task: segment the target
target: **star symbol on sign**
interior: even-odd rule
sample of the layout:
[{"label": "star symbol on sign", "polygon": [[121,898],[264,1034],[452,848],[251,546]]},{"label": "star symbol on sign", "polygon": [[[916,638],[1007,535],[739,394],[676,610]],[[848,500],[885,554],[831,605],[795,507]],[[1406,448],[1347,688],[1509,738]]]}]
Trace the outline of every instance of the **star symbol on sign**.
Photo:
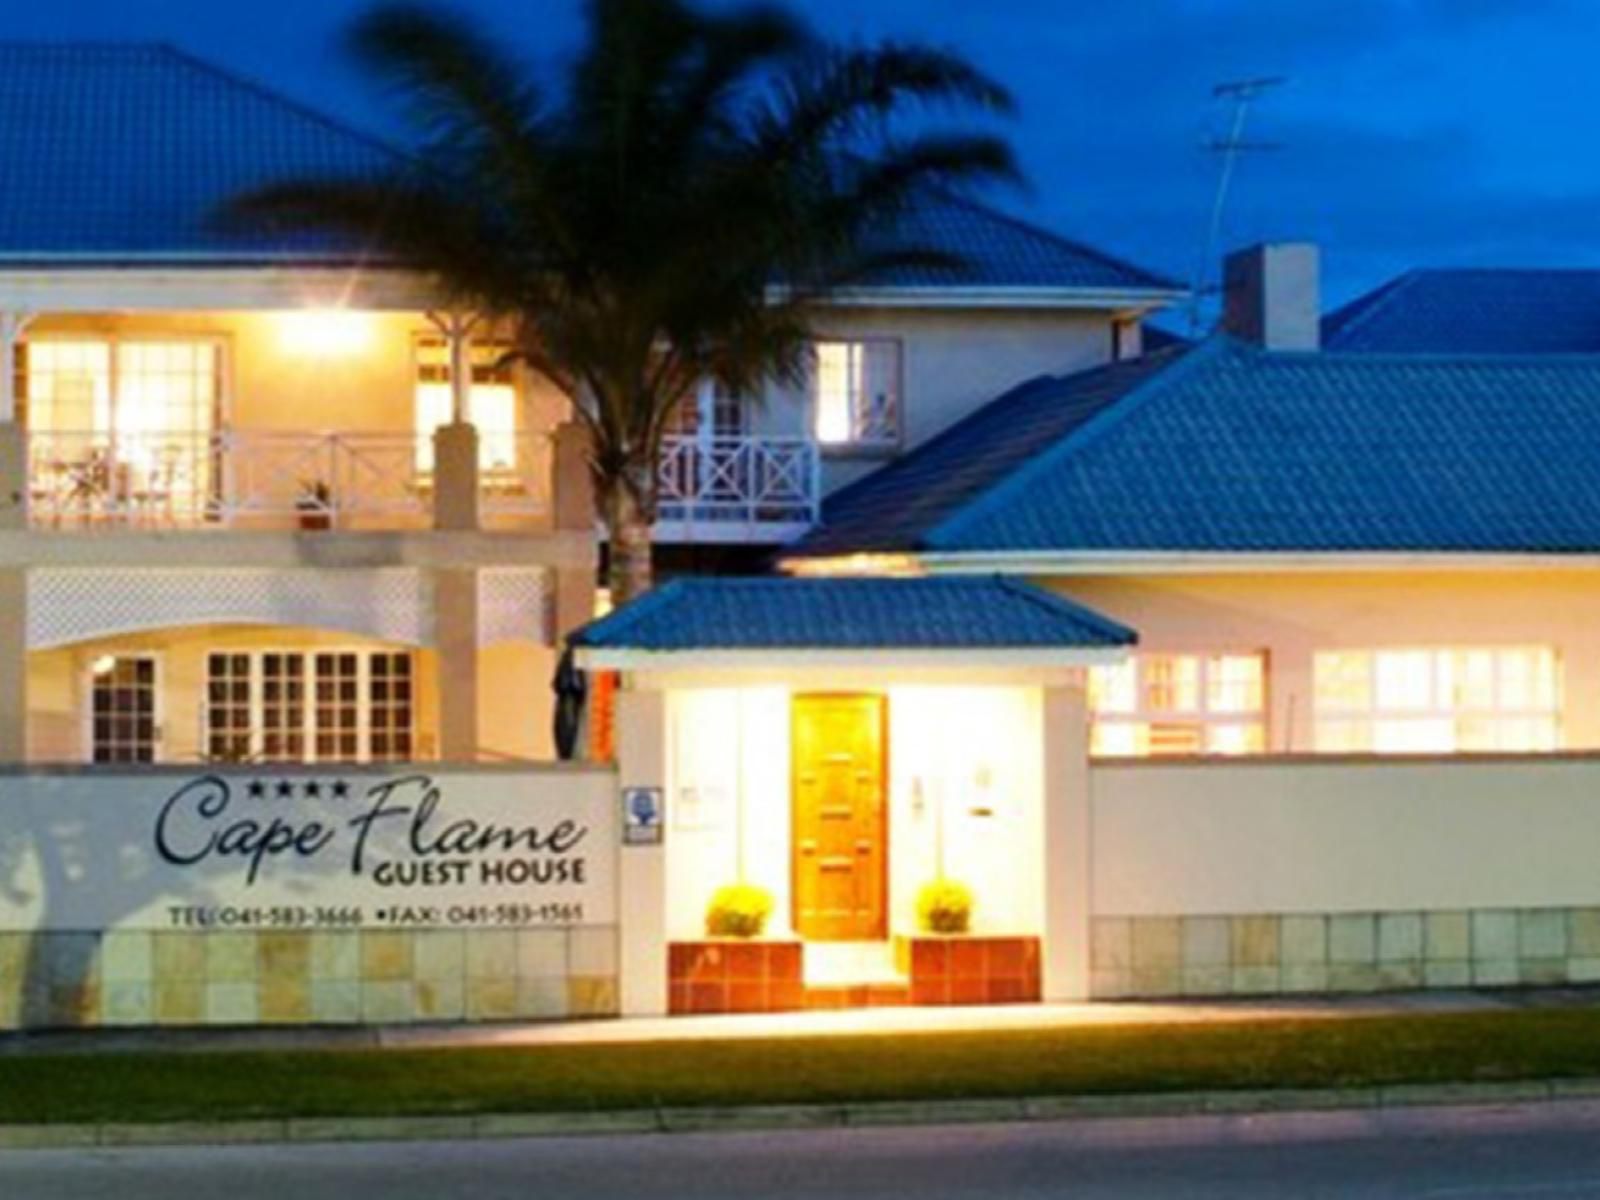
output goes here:
[{"label": "star symbol on sign", "polygon": [[334,782],[332,789],[335,798],[343,799],[348,797],[349,793],[349,785],[342,779]]},{"label": "star symbol on sign", "polygon": [[264,782],[260,780],[252,780],[249,784],[247,790],[249,798],[254,799],[261,799],[265,798],[266,792],[266,786]]},{"label": "star symbol on sign", "polygon": [[303,791],[304,795],[308,798],[318,798],[321,794],[321,786],[317,781],[313,780],[304,784]]},{"label": "star symbol on sign", "polygon": [[294,793],[294,786],[292,782],[287,780],[280,780],[277,785],[276,790],[277,797],[286,799],[292,798]]}]

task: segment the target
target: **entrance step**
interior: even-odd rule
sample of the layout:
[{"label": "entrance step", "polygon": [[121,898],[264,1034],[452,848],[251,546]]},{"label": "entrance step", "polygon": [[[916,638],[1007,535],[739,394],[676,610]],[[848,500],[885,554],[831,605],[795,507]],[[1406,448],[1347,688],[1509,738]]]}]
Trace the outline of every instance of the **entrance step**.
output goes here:
[{"label": "entrance step", "polygon": [[804,956],[804,981],[808,990],[832,990],[868,987],[908,987],[908,978],[896,968],[892,944],[885,942],[806,942]]},{"label": "entrance step", "polygon": [[910,985],[903,983],[866,984],[806,987],[805,994],[806,1008],[810,1010],[834,1010],[909,1006],[911,1002]]}]

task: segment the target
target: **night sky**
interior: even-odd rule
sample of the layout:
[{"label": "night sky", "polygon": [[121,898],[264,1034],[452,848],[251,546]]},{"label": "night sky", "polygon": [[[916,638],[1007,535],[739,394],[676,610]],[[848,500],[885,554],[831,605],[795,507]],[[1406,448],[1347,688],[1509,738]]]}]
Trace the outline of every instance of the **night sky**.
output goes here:
[{"label": "night sky", "polygon": [[[1027,191],[999,197],[1007,207],[1185,280],[1194,274],[1219,164],[1200,145],[1223,130],[1226,111],[1209,97],[1212,83],[1240,77],[1283,74],[1290,80],[1255,108],[1246,135],[1282,145],[1241,159],[1224,227],[1226,245],[1266,237],[1310,237],[1323,244],[1327,297],[1339,301],[1412,265],[1600,265],[1600,148],[1593,128],[1600,117],[1600,3],[1595,0],[1011,0],[815,0],[805,7],[816,24],[834,36],[915,38],[955,46],[1014,89],[1023,112],[1010,129],[1031,181]],[[19,39],[168,40],[380,132],[393,135],[393,121],[338,50],[337,33],[363,0],[0,0],[0,36]],[[459,0],[536,63],[569,51],[578,29],[576,0]]]}]

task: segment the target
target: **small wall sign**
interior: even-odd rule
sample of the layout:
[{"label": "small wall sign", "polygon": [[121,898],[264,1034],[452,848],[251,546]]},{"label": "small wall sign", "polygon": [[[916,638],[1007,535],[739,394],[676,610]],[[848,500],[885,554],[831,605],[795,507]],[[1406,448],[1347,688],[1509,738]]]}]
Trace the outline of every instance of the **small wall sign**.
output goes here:
[{"label": "small wall sign", "polygon": [[621,792],[623,844],[627,846],[657,846],[662,844],[664,824],[664,792],[660,787],[626,787]]}]

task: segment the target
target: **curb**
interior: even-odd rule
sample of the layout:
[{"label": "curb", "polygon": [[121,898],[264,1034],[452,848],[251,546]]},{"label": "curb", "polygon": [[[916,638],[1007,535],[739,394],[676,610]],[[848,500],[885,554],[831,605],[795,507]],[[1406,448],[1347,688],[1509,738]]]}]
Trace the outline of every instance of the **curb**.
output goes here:
[{"label": "curb", "polygon": [[465,1140],[543,1137],[777,1131],[1190,1116],[1231,1116],[1301,1112],[1402,1109],[1429,1106],[1475,1106],[1600,1098],[1600,1077],[1561,1080],[1389,1085],[1382,1087],[1236,1090],[926,1101],[891,1101],[720,1108],[708,1107],[384,1117],[285,1118],[208,1122],[53,1124],[0,1124],[0,1149],[36,1149]]}]

